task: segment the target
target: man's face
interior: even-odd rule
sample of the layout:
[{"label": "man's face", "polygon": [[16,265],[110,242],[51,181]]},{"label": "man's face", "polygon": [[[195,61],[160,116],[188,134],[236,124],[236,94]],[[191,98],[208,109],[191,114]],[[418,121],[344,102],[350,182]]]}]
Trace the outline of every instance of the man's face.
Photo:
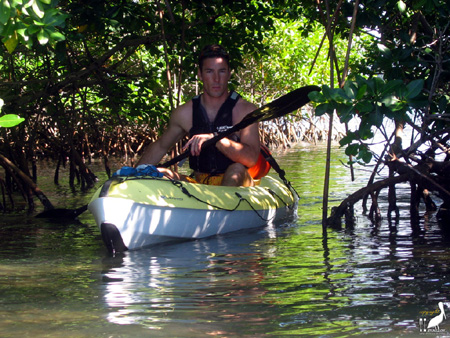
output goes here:
[{"label": "man's face", "polygon": [[199,69],[198,73],[199,79],[203,82],[203,86],[204,92],[213,97],[220,97],[223,95],[227,95],[228,91],[228,82],[231,76],[231,72],[227,63],[226,60],[220,57],[216,57],[212,58],[208,58],[203,61],[203,65],[202,70]]}]

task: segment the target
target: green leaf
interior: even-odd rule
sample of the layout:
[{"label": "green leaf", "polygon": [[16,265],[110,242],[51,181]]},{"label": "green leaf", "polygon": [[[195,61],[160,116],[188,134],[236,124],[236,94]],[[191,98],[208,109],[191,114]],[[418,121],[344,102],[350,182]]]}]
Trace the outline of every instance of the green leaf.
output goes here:
[{"label": "green leaf", "polygon": [[407,90],[406,95],[405,95],[407,99],[411,99],[415,97],[420,94],[423,88],[424,84],[424,80],[423,79],[419,79],[411,82],[407,85]]},{"label": "green leaf", "polygon": [[4,37],[8,37],[13,34],[15,27],[15,22],[14,24],[13,20],[9,20],[5,25],[1,26],[0,25],[1,36]]},{"label": "green leaf", "polygon": [[353,132],[349,131],[346,136],[343,137],[339,142],[341,146],[345,146],[343,145],[349,144],[353,141],[357,139],[357,135]]},{"label": "green leaf", "polygon": [[378,44],[377,45],[378,49],[380,50],[383,55],[387,57],[391,57],[392,55],[392,54],[389,48],[388,48],[384,45],[380,43]]},{"label": "green leaf", "polygon": [[356,156],[358,154],[359,144],[349,144],[345,150],[345,154],[348,156]]},{"label": "green leaf", "polygon": [[38,40],[41,45],[44,45],[48,43],[49,39],[49,35],[45,29],[41,29],[38,34],[37,37]]},{"label": "green leaf", "polygon": [[358,88],[358,91],[356,96],[356,100],[361,100],[363,98],[367,91],[367,84],[364,84]]},{"label": "green leaf", "polygon": [[45,27],[46,25],[45,23],[37,20],[35,20],[34,19],[33,24],[40,27]]},{"label": "green leaf", "polygon": [[[438,104],[439,111],[445,111],[447,106],[447,98],[444,96],[439,99]],[[0,107],[1,109],[1,105],[0,103]]]},{"label": "green leaf", "polygon": [[316,107],[315,111],[315,115],[318,116],[320,116],[326,113],[334,111],[333,110],[333,106],[327,103],[323,103]]},{"label": "green leaf", "polygon": [[20,28],[16,30],[16,33],[21,37],[23,38],[21,39],[25,39],[26,35],[26,28]]},{"label": "green leaf", "polygon": [[373,105],[371,102],[367,101],[361,101],[356,104],[355,108],[361,113],[371,112],[373,109]]},{"label": "green leaf", "polygon": [[9,0],[9,2],[12,8],[16,8],[20,5],[23,5],[23,0]]},{"label": "green leaf", "polygon": [[381,77],[377,76],[376,76],[372,78],[372,79],[374,86],[375,87],[373,87],[376,94],[378,94],[382,93],[384,86],[385,88],[385,83],[383,79]]},{"label": "green leaf", "polygon": [[361,146],[359,150],[358,158],[361,158],[365,163],[369,163],[370,162],[372,158],[372,154],[366,146],[362,145]]},{"label": "green leaf", "polygon": [[4,44],[10,54],[12,54],[16,48],[18,44],[18,37],[16,32],[14,32],[14,34],[4,42]]},{"label": "green leaf", "polygon": [[425,107],[429,104],[429,102],[426,98],[420,97],[419,98],[409,99],[407,99],[407,103],[412,107],[417,109]]},{"label": "green leaf", "polygon": [[322,86],[322,92],[324,96],[328,101],[332,100],[332,92],[331,88],[327,85],[323,85],[325,86]]},{"label": "green leaf", "polygon": [[55,31],[50,34],[50,37],[52,41],[58,41],[56,42],[63,41],[65,40],[65,36],[62,33],[58,32]]},{"label": "green leaf", "polygon": [[49,26],[61,26],[61,27],[65,26],[65,21],[68,17],[70,15],[65,14],[61,14],[57,9],[52,8],[52,9],[47,10],[43,19],[43,23]]},{"label": "green leaf", "polygon": [[350,101],[350,99],[342,88],[336,88],[331,91],[332,99],[336,101],[337,102],[342,103]]},{"label": "green leaf", "polygon": [[41,4],[39,0],[33,0],[32,7],[34,13],[41,19],[44,17],[45,13],[45,11],[42,4]]},{"label": "green leaf", "polygon": [[344,84],[344,86],[343,88],[348,98],[353,100],[354,99],[356,98],[358,91],[358,90],[354,84],[348,81]]},{"label": "green leaf", "polygon": [[3,25],[7,25],[5,24],[9,21],[11,14],[11,7],[8,1],[2,0],[2,2],[0,4],[0,24]]},{"label": "green leaf", "polygon": [[401,0],[399,0],[397,3],[398,8],[401,13],[402,11],[402,13],[406,11],[406,4]]},{"label": "green leaf", "polygon": [[350,121],[352,118],[355,111],[355,107],[351,105],[339,104],[337,109],[337,113],[340,118],[341,123],[345,123]]},{"label": "green leaf", "polygon": [[[30,2],[26,5],[23,7],[26,8],[28,7],[31,8],[32,12],[33,13],[40,19],[42,19],[44,17],[45,13],[45,11],[41,2],[38,1],[40,0],[30,0]],[[31,7],[30,5],[31,3]]]},{"label": "green leaf", "polygon": [[313,102],[320,103],[325,103],[326,101],[325,97],[320,92],[316,91],[312,92],[311,91],[308,95],[309,99]]},{"label": "green leaf", "polygon": [[380,96],[390,95],[396,92],[398,89],[403,83],[403,81],[401,80],[391,80],[393,81],[388,81],[383,87],[380,94],[382,95]]},{"label": "green leaf", "polygon": [[361,140],[366,140],[373,137],[373,134],[371,130],[372,126],[369,122],[368,120],[362,120],[359,129],[359,135]]},{"label": "green leaf", "polygon": [[429,1],[427,0],[416,0],[412,2],[413,9],[416,10],[422,9],[422,7]]},{"label": "green leaf", "polygon": [[19,124],[25,120],[24,118],[20,118],[18,115],[12,114],[7,114],[0,117],[0,127],[13,127]]},{"label": "green leaf", "polygon": [[377,127],[377,128],[381,127],[381,126],[383,122],[383,115],[379,113],[381,112],[376,111],[369,114],[368,113],[368,117],[367,122],[372,125]]},{"label": "green leaf", "polygon": [[29,35],[33,35],[40,31],[41,29],[41,27],[35,25],[31,25],[26,29],[26,33]]}]

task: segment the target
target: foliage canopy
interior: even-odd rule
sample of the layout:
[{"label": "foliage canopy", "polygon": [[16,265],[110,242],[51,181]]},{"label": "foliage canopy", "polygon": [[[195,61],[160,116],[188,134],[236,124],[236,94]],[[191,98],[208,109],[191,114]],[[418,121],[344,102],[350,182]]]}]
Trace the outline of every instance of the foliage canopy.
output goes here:
[{"label": "foliage canopy", "polygon": [[[322,92],[310,96],[316,103],[316,115],[330,115],[335,111],[342,123],[350,123],[350,128],[340,143],[355,160],[366,163],[373,159],[369,141],[377,129],[381,132],[389,149],[389,161],[402,159],[407,163],[420,163],[421,159],[434,160],[442,154],[446,157],[450,137],[448,132],[449,86],[449,26],[450,8],[448,0],[425,0],[309,1],[259,0],[246,1],[212,0],[208,1],[78,0],[3,0],[0,9],[0,35],[3,43],[0,52],[0,96],[5,102],[3,113],[24,116],[25,122],[10,130],[2,129],[5,146],[1,150],[28,172],[26,162],[42,153],[57,158],[69,157],[85,181],[90,177],[80,158],[99,152],[107,162],[108,155],[121,153],[133,156],[164,127],[169,117],[168,112],[197,93],[199,85],[196,80],[196,55],[205,44],[220,43],[228,49],[236,72],[231,84],[255,102],[263,103],[297,87],[308,84],[324,84]],[[400,131],[407,124],[414,130],[412,144],[405,149],[401,145]],[[385,126],[385,120],[392,120],[397,128],[391,136]]]}]

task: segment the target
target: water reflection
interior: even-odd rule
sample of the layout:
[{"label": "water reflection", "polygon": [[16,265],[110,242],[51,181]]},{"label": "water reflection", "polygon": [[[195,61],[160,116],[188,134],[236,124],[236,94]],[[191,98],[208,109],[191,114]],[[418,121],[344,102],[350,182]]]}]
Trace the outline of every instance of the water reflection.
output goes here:
[{"label": "water reflection", "polygon": [[[444,260],[436,264],[436,256],[421,249],[411,247],[410,238],[397,237],[396,242],[374,237],[364,231],[348,236],[338,233],[331,233],[326,246],[321,240],[320,231],[303,228],[290,231],[290,235],[277,241],[276,261],[266,267],[266,277],[262,282],[268,290],[263,300],[281,307],[280,326],[274,333],[279,335],[294,334],[301,336],[315,336],[319,331],[321,335],[336,336],[345,332],[345,336],[382,332],[390,337],[406,334],[419,334],[417,325],[422,311],[435,308],[438,302],[450,298],[450,282],[448,263],[444,263],[450,256],[448,248],[441,245],[436,247],[434,254],[438,253]],[[450,322],[445,329],[450,330]]]},{"label": "water reflection", "polygon": [[[264,277],[264,257],[272,255],[270,250],[258,250],[255,239],[260,238],[275,239],[275,230],[271,228],[257,231],[226,235],[198,241],[181,243],[174,245],[126,252],[122,256],[108,259],[104,263],[107,268],[103,278],[105,290],[104,299],[110,310],[107,319],[113,324],[138,324],[154,330],[163,330],[166,337],[168,329],[177,336],[200,336],[220,334],[235,336],[244,333],[251,322],[253,333],[264,335],[272,314],[260,307],[261,298],[267,291],[259,284]],[[187,323],[191,329],[185,333]]]},{"label": "water reflection", "polygon": [[[435,250],[429,250],[428,244],[414,246],[409,235],[390,236],[382,230],[376,235],[367,231],[367,227],[356,229],[353,233],[331,232],[327,241],[323,241],[320,227],[295,225],[250,234],[239,234],[126,253],[121,257],[104,262],[108,267],[104,274],[105,292],[104,299],[110,310],[107,317],[111,323],[141,325],[163,336],[168,333],[183,337],[214,335],[252,337],[292,335],[306,337],[326,336],[331,337],[371,334],[392,337],[419,334],[418,323],[424,311],[433,312],[438,302],[450,299],[449,250],[442,242],[435,242]],[[399,233],[408,233],[406,226],[399,229]],[[450,323],[441,327],[450,331]]]}]

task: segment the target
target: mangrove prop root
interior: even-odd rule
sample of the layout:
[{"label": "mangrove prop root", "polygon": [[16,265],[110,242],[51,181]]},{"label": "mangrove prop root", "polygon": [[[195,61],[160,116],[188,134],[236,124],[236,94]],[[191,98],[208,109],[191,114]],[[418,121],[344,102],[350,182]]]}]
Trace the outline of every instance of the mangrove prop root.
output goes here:
[{"label": "mangrove prop root", "polygon": [[38,186],[34,183],[32,179],[28,176],[13,163],[7,158],[0,153],[0,161],[3,166],[6,166],[17,174],[17,175],[30,190],[36,195],[43,205],[45,209],[52,209],[55,208]]},{"label": "mangrove prop root", "polygon": [[[368,195],[372,197],[372,205],[369,213],[369,217],[373,222],[378,223],[381,218],[378,209],[377,201],[379,192],[383,189],[389,188],[388,196],[389,202],[388,214],[387,215],[389,223],[391,224],[391,213],[394,212],[398,221],[399,211],[396,205],[395,185],[401,183],[409,182],[411,189],[410,211],[411,215],[411,223],[413,227],[417,227],[419,220],[419,204],[421,199],[424,201],[427,211],[436,211],[436,205],[431,199],[429,191],[435,191],[444,201],[444,203],[450,204],[450,191],[448,178],[442,174],[437,176],[430,174],[434,166],[421,164],[414,166],[395,160],[389,162],[390,172],[391,176],[385,179],[371,184],[365,187],[360,189],[345,199],[338,207],[334,207],[330,216],[327,220],[327,225],[333,228],[341,229],[341,218],[345,215],[348,220],[348,208],[360,200],[366,199]],[[399,176],[393,176],[395,172]],[[350,223],[349,227],[353,226]]]},{"label": "mangrove prop root", "polygon": [[382,189],[386,188],[390,185],[395,184],[406,182],[409,180],[409,175],[407,174],[397,176],[388,178],[374,183],[366,187],[360,189],[346,198],[341,203],[338,207],[333,208],[332,212],[330,216],[327,220],[327,225],[333,228],[341,229],[341,219],[345,214],[349,205],[353,205],[366,196],[377,192]]}]

